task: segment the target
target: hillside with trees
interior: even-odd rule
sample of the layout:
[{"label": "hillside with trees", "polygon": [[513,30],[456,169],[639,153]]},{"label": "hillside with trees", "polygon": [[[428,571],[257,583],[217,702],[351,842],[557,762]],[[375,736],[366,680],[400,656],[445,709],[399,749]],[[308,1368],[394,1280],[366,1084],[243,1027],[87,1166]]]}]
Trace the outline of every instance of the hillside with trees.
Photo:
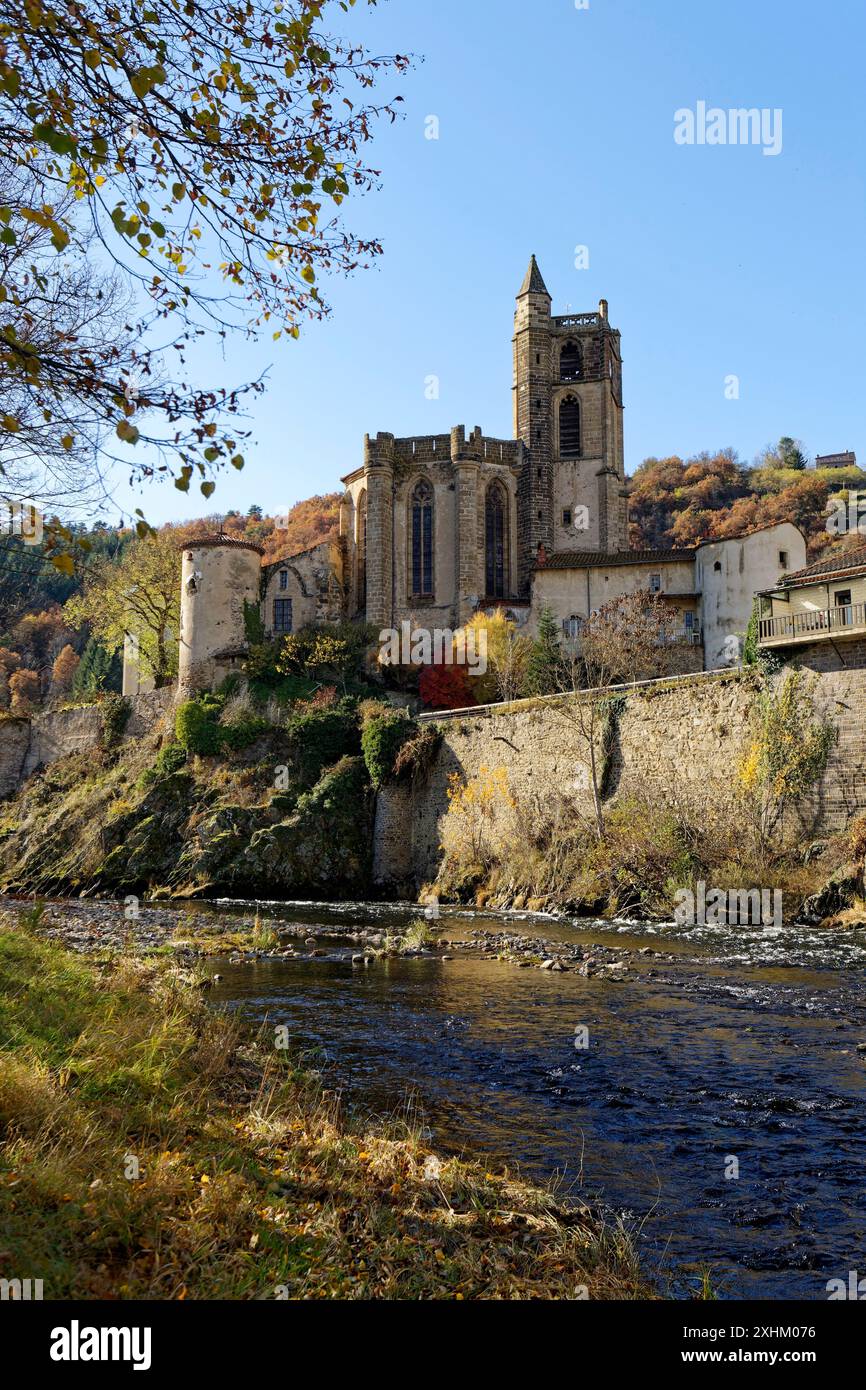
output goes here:
[{"label": "hillside with trees", "polygon": [[629,481],[630,544],[634,548],[688,548],[708,540],[724,539],[774,523],[790,520],[805,532],[810,556],[814,557],[842,539],[826,529],[829,498],[866,492],[866,472],[858,467],[825,469],[807,468],[803,445],[785,436],[776,447],[768,447],[752,466],[741,463],[732,449],[700,454],[686,460],[678,456],[645,459]]}]

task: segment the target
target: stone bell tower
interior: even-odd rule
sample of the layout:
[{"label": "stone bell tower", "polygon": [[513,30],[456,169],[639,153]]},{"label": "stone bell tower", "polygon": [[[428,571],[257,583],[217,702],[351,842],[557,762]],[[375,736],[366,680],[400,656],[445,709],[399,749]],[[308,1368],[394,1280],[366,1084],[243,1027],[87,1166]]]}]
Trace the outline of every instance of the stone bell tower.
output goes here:
[{"label": "stone bell tower", "polygon": [[628,548],[623,439],[622,362],[619,331],[610,327],[607,302],[602,299],[597,312],[551,316],[551,299],[534,255],[517,298],[514,341],[514,429],[529,451],[521,476],[519,537],[521,586],[525,588],[540,545],[546,553],[580,550],[611,553]]},{"label": "stone bell tower", "polygon": [[551,341],[551,300],[534,254],[518,295],[515,317],[513,401],[514,437],[521,440],[528,448],[518,484],[518,576],[521,593],[528,592],[531,571],[541,546],[549,556],[554,547],[551,416],[552,366]]}]

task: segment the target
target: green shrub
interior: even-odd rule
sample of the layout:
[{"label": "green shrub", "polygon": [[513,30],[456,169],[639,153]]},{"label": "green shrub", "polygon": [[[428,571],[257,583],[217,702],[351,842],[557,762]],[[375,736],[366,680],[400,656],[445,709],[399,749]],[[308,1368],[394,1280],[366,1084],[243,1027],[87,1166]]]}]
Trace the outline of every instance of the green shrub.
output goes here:
[{"label": "green shrub", "polygon": [[273,700],[282,705],[289,706],[313,697],[318,687],[316,682],[310,678],[297,676],[281,677],[275,675],[271,680],[252,676],[249,682],[250,695],[260,704]]},{"label": "green shrub", "polygon": [[120,743],[132,711],[132,707],[130,701],[119,695],[112,693],[105,697],[100,706],[102,731],[101,738],[103,748],[109,750],[115,749]]},{"label": "green shrub", "polygon": [[155,759],[154,766],[146,769],[140,776],[135,784],[138,790],[144,792],[154,785],[157,781],[173,775],[183,767],[187,759],[187,752],[177,743],[169,743],[162,748]]},{"label": "green shrub", "polygon": [[281,645],[279,641],[263,642],[251,644],[249,653],[244,663],[244,671],[251,685],[257,684],[269,687],[278,684],[282,677],[277,665],[280,659]]},{"label": "green shrub", "polygon": [[225,704],[223,695],[205,695],[186,702],[178,708],[175,718],[175,733],[177,744],[184,753],[202,756],[215,756],[224,750],[236,751],[246,748],[271,729],[267,718],[251,714],[244,714],[223,726],[218,721]]},{"label": "green shrub", "polygon": [[351,623],[342,623],[323,626],[308,626],[285,637],[282,643],[278,668],[284,675],[293,676],[305,675],[322,680],[336,679],[346,688],[347,684],[364,678],[368,648],[375,637],[367,627]]},{"label": "green shrub", "polygon": [[267,719],[251,715],[219,727],[221,746],[234,751],[239,751],[249,746],[269,731],[271,727]]},{"label": "green shrub", "polygon": [[309,710],[289,718],[286,729],[295,767],[303,782],[310,786],[316,782],[324,769],[331,766],[345,756],[356,755],[359,750],[358,731],[354,713],[340,706],[323,710]]},{"label": "green shrub", "polygon": [[360,818],[359,813],[369,789],[366,780],[363,761],[355,757],[344,757],[321,778],[312,789],[301,796],[296,803],[296,814],[303,818],[325,814],[338,820],[341,816],[356,824]]},{"label": "green shrub", "polygon": [[175,715],[175,734],[177,741],[186,753],[202,756],[214,756],[219,753],[221,745],[221,730],[217,721],[222,702],[212,697],[204,696],[197,699],[189,700],[180,705]]},{"label": "green shrub", "polygon": [[176,743],[169,743],[160,750],[155,762],[155,770],[159,776],[169,776],[175,773],[186,763],[187,754],[183,747]]},{"label": "green shrub", "polygon": [[396,759],[403,745],[416,730],[415,722],[394,710],[386,714],[376,715],[366,721],[361,735],[361,747],[368,773],[374,786],[378,787],[394,773]]},{"label": "green shrub", "polygon": [[240,673],[235,671],[228,674],[217,688],[217,694],[222,697],[228,700],[237,695],[244,686],[244,678]]}]

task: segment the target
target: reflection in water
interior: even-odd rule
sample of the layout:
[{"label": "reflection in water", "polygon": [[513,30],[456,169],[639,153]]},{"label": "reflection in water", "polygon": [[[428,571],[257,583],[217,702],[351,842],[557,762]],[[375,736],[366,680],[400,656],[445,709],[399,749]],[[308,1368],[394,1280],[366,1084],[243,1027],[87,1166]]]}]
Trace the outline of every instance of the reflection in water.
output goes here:
[{"label": "reflection in water", "polygon": [[[863,1267],[866,1252],[864,1105],[866,998],[861,984],[866,942],[862,933],[661,928],[607,923],[580,930],[560,923],[491,915],[443,913],[440,934],[459,941],[479,927],[664,952],[673,959],[637,955],[626,984],[516,968],[498,961],[457,954],[378,962],[365,970],[351,964],[354,947],[340,934],[377,922],[396,928],[406,916],[394,909],[296,907],[268,911],[325,933],[329,957],[220,966],[224,978],[212,998],[288,1025],[294,1044],[367,1106],[392,1111],[416,1096],[439,1150],[483,1152],[541,1179],[560,1174],[564,1190],[574,1185],[640,1223],[644,1265],[672,1278],[676,1293],[693,1289],[700,1266],[712,1265],[714,1284],[731,1297],[824,1298],[826,1280]],[[588,1050],[575,1050],[575,1028],[588,1028]],[[726,1181],[726,1161],[737,1158],[740,1178]]]}]

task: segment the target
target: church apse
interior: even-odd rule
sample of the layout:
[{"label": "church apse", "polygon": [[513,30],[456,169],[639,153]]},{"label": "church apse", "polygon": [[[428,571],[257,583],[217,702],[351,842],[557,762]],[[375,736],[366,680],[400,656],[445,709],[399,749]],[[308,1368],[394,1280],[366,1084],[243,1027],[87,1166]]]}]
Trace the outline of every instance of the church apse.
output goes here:
[{"label": "church apse", "polygon": [[[468,434],[464,426],[455,426],[449,433],[399,438],[385,432],[365,439],[364,466],[343,480],[348,492],[343,510],[348,573],[355,576],[351,606],[371,624],[390,628],[409,618],[429,628],[463,624],[486,599],[517,600],[519,579],[516,540],[518,532],[518,484],[526,453],[521,442],[485,436],[477,426]],[[501,512],[497,594],[487,594],[487,504],[490,485],[496,485]],[[364,512],[364,532],[352,521]],[[363,581],[366,602],[362,602],[361,585]]]}]

